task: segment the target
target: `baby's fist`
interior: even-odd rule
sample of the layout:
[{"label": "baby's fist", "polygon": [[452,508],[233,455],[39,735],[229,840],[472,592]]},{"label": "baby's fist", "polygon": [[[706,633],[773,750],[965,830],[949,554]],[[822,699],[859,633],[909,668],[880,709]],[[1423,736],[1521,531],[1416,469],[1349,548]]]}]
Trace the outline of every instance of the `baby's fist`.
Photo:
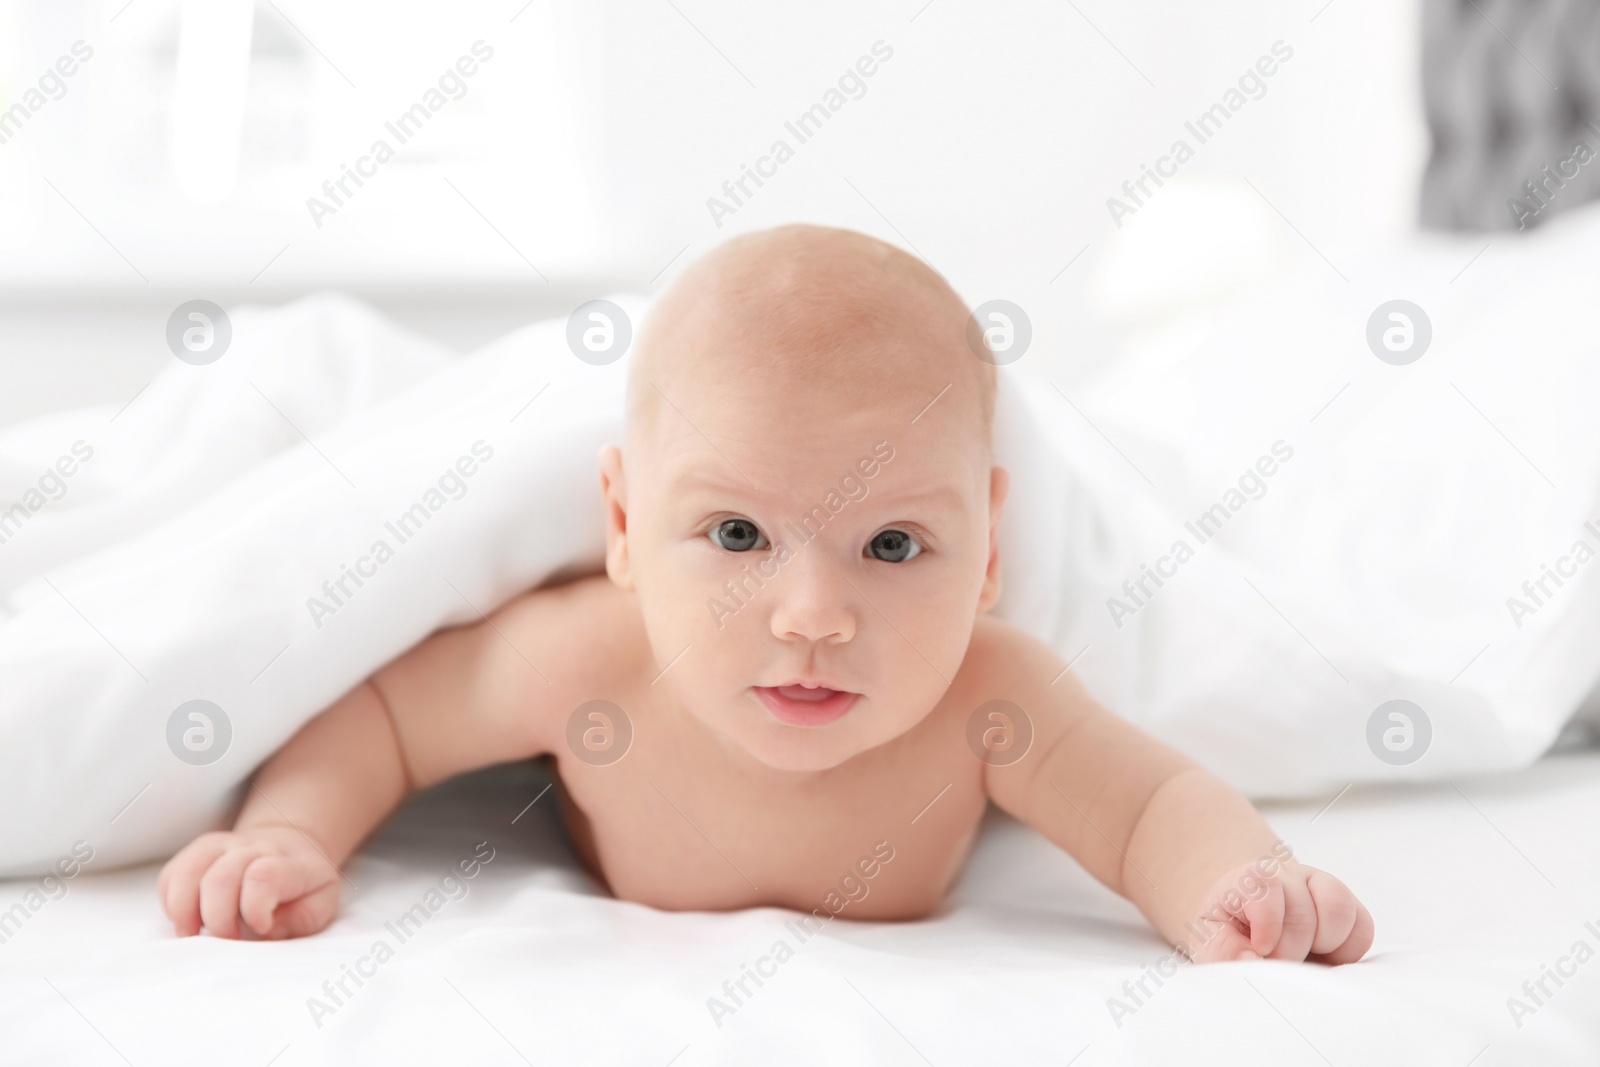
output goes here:
[{"label": "baby's fist", "polygon": [[272,939],[305,936],[325,928],[337,911],[340,874],[314,845],[291,826],[262,826],[239,832],[204,833],[175,855],[164,867],[158,879],[158,896],[179,937],[197,934],[203,926],[214,936],[231,938],[243,936],[240,920],[258,937]]},{"label": "baby's fist", "polygon": [[1186,946],[1196,962],[1265,958],[1336,965],[1358,961],[1371,947],[1375,931],[1371,915],[1344,884],[1326,872],[1291,861],[1270,872],[1261,864],[1242,866],[1221,877],[1211,889],[1199,919],[1188,928],[1196,943]]}]

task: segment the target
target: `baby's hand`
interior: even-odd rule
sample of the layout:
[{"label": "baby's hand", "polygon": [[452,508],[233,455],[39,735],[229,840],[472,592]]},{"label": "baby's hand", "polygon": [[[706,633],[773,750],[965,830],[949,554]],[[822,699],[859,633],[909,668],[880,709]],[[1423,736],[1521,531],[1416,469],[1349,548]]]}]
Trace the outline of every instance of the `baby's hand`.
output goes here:
[{"label": "baby's hand", "polygon": [[337,911],[340,874],[300,832],[291,827],[263,826],[240,832],[215,832],[201,835],[178,853],[162,869],[158,882],[158,895],[179,936],[195,935],[203,926],[215,936],[233,938],[241,937],[240,917],[257,936],[272,939],[305,936],[325,928]]},{"label": "baby's hand", "polygon": [[1188,928],[1194,940],[1186,946],[1196,962],[1265,958],[1339,965],[1359,960],[1372,945],[1375,924],[1367,910],[1344,884],[1326,872],[1291,861],[1270,874],[1260,865],[1245,865],[1223,876],[1210,890],[1199,919]]}]

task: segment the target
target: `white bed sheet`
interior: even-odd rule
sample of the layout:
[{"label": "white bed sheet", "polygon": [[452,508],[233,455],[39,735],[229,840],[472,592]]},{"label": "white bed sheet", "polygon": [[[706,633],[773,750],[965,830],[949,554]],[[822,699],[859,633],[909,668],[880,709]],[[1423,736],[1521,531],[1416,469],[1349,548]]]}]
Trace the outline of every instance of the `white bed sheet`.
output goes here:
[{"label": "white bed sheet", "polygon": [[[341,918],[318,937],[277,943],[174,938],[157,907],[154,866],[80,875],[0,945],[0,1063],[29,1065],[419,1063],[785,1064],[1194,1063],[1518,1065],[1600,1063],[1600,961],[1561,964],[1574,974],[1517,1026],[1507,1003],[1581,941],[1600,949],[1600,752],[1552,756],[1517,774],[1418,787],[1354,787],[1336,800],[1267,807],[1269,820],[1304,859],[1339,873],[1377,917],[1377,943],[1367,961],[1337,970],[1269,962],[1180,969],[1131,1014],[1114,1021],[1108,1001],[1169,951],[1135,912],[1029,829],[994,812],[965,874],[938,917],[911,925],[836,922],[802,946],[719,1028],[706,1002],[786,931],[792,913],[770,908],[730,914],[666,913],[600,896],[569,854],[549,792],[512,824],[547,781],[538,767],[501,768],[459,780],[414,801],[351,866]],[[422,899],[441,871],[489,840],[496,857],[403,945],[383,926]],[[308,1001],[384,937],[396,950],[337,1010],[314,1023]],[[0,881],[0,907],[10,908],[30,883]]]}]

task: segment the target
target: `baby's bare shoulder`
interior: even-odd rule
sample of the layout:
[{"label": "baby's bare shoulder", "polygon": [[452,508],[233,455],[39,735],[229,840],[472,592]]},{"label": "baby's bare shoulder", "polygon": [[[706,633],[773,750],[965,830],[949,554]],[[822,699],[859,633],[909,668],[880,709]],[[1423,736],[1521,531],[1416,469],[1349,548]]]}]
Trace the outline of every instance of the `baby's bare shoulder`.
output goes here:
[{"label": "baby's bare shoulder", "polygon": [[586,627],[593,625],[632,623],[634,629],[642,632],[642,623],[633,594],[618,588],[603,572],[545,585],[525,593],[506,603],[494,617],[522,631],[544,633],[564,622],[568,626]]},{"label": "baby's bare shoulder", "polygon": [[570,692],[587,700],[610,695],[599,690],[625,689],[633,675],[649,666],[650,650],[635,595],[618,587],[602,573],[531,591],[506,604],[492,619],[498,628],[556,692]]},{"label": "baby's bare shoulder", "polygon": [[[1016,626],[986,615],[977,617],[964,658],[936,708],[921,729],[942,734],[964,734],[979,710],[994,701],[1006,701],[1024,708],[1035,708],[1054,694],[1051,684],[1066,666],[1052,648]],[[1067,681],[1054,689],[1070,688]]]},{"label": "baby's bare shoulder", "polygon": [[987,615],[977,617],[965,657],[950,689],[965,698],[982,702],[995,699],[1015,699],[1036,689],[1041,679],[1047,687],[1065,665],[1051,647],[1015,625]]},{"label": "baby's bare shoulder", "polygon": [[616,699],[611,692],[628,686],[641,670],[642,624],[626,595],[603,578],[581,579],[520,595],[478,622],[439,631],[378,671],[370,680],[391,718],[413,783],[426,785],[478,767],[539,755],[560,744],[566,718],[580,703],[597,698]]}]

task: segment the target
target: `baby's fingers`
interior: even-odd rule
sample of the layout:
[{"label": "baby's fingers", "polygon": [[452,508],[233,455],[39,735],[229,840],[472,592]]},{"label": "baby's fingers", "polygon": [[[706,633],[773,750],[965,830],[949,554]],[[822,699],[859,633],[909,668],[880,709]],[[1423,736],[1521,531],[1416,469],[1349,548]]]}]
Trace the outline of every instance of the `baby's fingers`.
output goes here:
[{"label": "baby's fingers", "polygon": [[1247,923],[1249,930],[1249,947],[1258,955],[1264,958],[1268,956],[1279,946],[1284,930],[1286,911],[1286,899],[1284,887],[1275,880],[1260,884],[1264,892],[1257,898],[1243,897],[1239,908],[1229,910]]},{"label": "baby's fingers", "polygon": [[[252,930],[262,936],[268,936],[274,930],[274,913],[283,905],[295,902],[306,895],[327,885],[331,881],[326,872],[315,870],[308,862],[275,855],[263,855],[256,858],[243,869],[238,911]],[[300,936],[297,932],[287,936]]]},{"label": "baby's fingers", "polygon": [[1281,936],[1272,958],[1297,962],[1304,961],[1311,950],[1318,927],[1317,910],[1303,876],[1299,877],[1290,874],[1284,876],[1284,915]]},{"label": "baby's fingers", "polygon": [[198,933],[202,924],[200,909],[200,881],[205,872],[226,849],[227,845],[224,835],[211,836],[207,835],[197,839],[171,859],[164,867],[158,880],[158,889],[165,911],[179,936],[192,936]]},{"label": "baby's fingers", "polygon": [[1314,871],[1306,882],[1317,912],[1317,930],[1310,957],[1313,961],[1336,965],[1357,961],[1363,957],[1374,940],[1374,925],[1371,916],[1350,890],[1337,879],[1323,871]]},{"label": "baby's fingers", "polygon": [[248,846],[230,850],[212,864],[200,880],[200,911],[205,928],[214,936],[236,939],[239,935],[238,915],[240,904],[240,890],[244,870],[263,853],[259,848]]},{"label": "baby's fingers", "polygon": [[301,937],[319,932],[331,922],[337,910],[341,883],[335,879],[320,888],[288,903],[280,905],[275,912],[272,927],[267,936],[272,939]]},{"label": "baby's fingers", "polygon": [[1254,951],[1248,932],[1241,930],[1233,922],[1220,922],[1213,920],[1203,920],[1207,933],[1207,939],[1193,950],[1192,958],[1195,962],[1206,963],[1256,959],[1260,958],[1260,954]]}]

